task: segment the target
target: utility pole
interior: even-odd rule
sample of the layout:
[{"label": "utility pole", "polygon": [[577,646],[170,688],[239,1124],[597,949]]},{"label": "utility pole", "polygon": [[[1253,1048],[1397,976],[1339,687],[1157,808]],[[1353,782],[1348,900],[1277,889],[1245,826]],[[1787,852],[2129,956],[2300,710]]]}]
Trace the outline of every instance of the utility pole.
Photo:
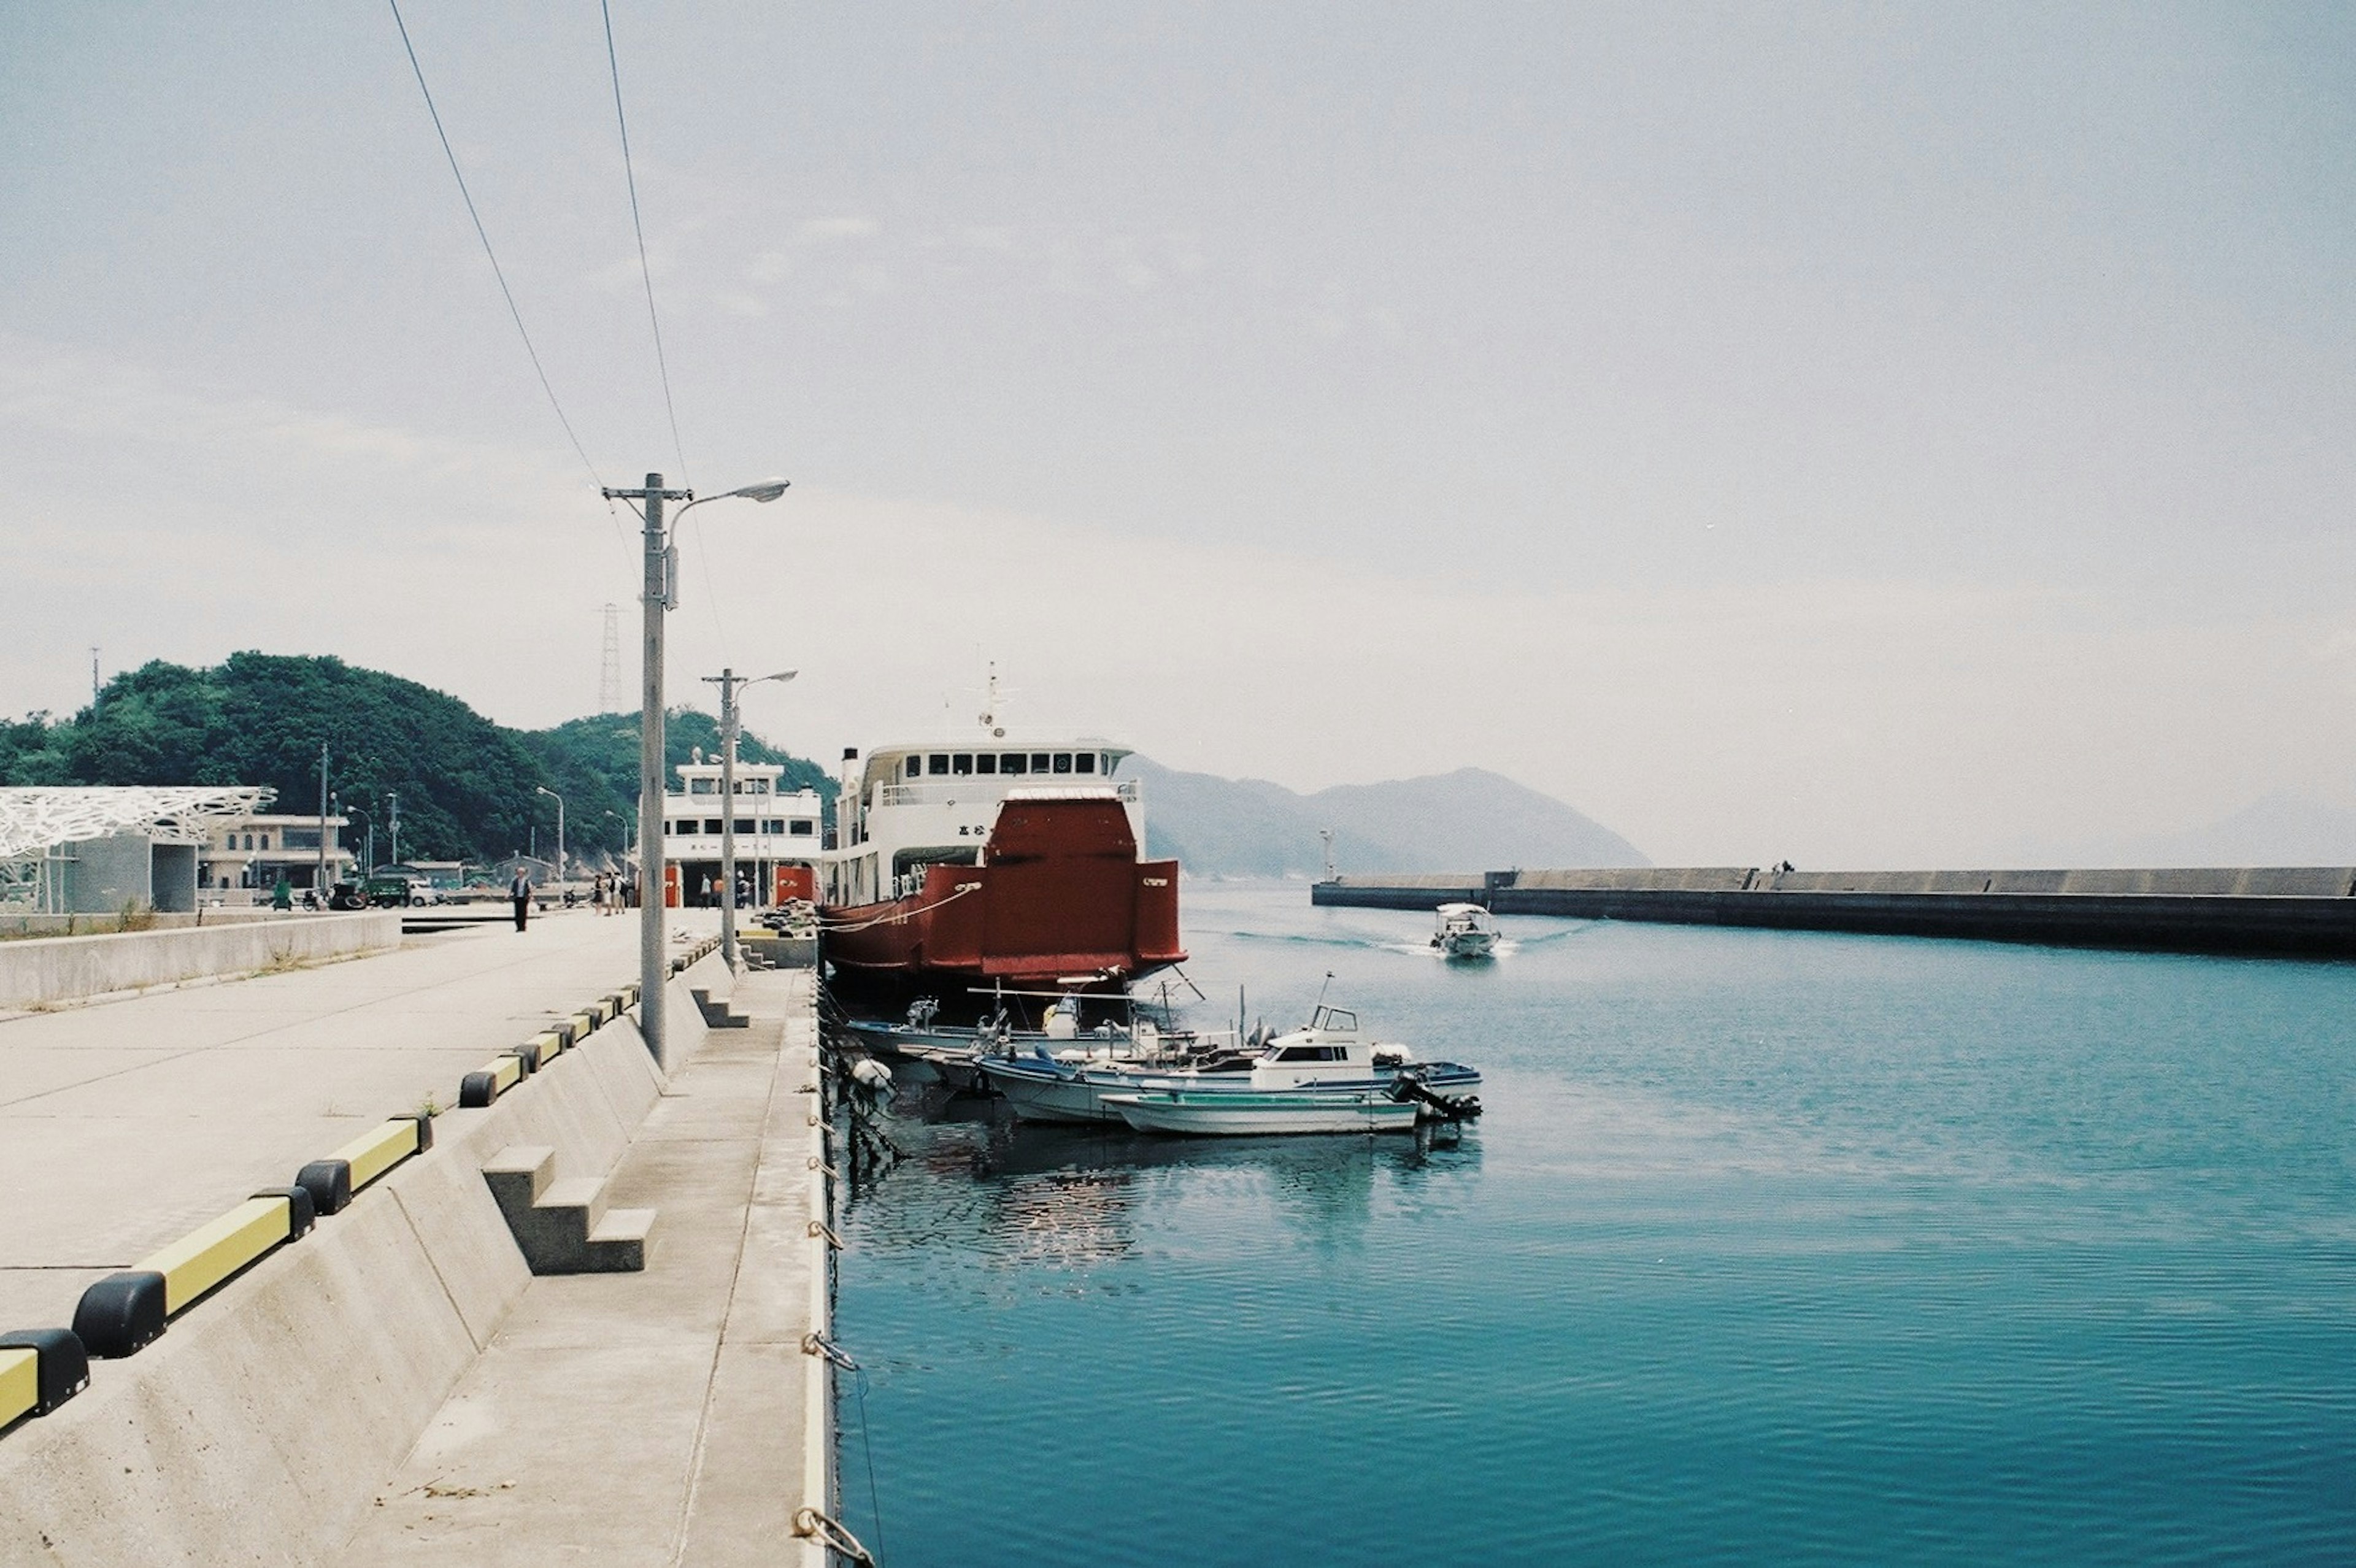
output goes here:
[{"label": "utility pole", "polygon": [[94,713],[99,704],[101,686],[100,674],[100,657],[101,648],[97,645],[91,645],[90,649],[91,656],[92,709]]},{"label": "utility pole", "polygon": [[388,793],[391,861],[397,865],[402,863],[399,840],[399,797],[397,790]]},{"label": "utility pole", "polygon": [[[691,490],[664,489],[660,473],[648,473],[642,489],[602,489],[604,498],[637,500],[643,507],[643,635],[639,831],[641,869],[640,1031],[659,1067],[665,1064],[663,987],[667,976],[663,946],[664,915],[664,616],[677,603],[676,553],[663,527],[663,501],[681,501],[678,516],[701,502]],[[764,502],[776,500],[789,485],[785,479],[771,479],[701,500],[740,497]]]},{"label": "utility pole", "polygon": [[722,784],[723,807],[721,929],[723,963],[733,974],[738,963],[735,926],[735,825],[737,806],[735,789],[735,764],[737,749],[735,727],[735,694],[738,682],[731,668],[725,668],[716,679],[721,689]]},{"label": "utility pole", "polygon": [[640,1032],[659,1068],[665,1065],[664,987],[667,978],[663,938],[666,925],[664,872],[664,617],[674,599],[675,573],[663,524],[663,503],[668,500],[691,501],[691,491],[665,489],[660,473],[648,473],[643,488],[636,491],[605,490],[605,497],[637,500],[643,506],[641,741],[639,815],[640,877]]},{"label": "utility pole", "polygon": [[765,681],[790,681],[798,672],[790,670],[756,677],[736,677],[731,669],[724,669],[720,676],[701,678],[721,688],[722,790],[726,807],[722,834],[722,952],[724,963],[734,971],[739,959],[735,931],[735,769],[741,724],[735,695],[739,688]]},{"label": "utility pole", "polygon": [[329,755],[327,744],[322,741],[319,763],[320,782],[319,830],[318,860],[314,887],[318,898],[324,902],[327,893],[328,792],[327,784]]},{"label": "utility pole", "polygon": [[556,848],[556,879],[560,891],[566,880],[565,827],[565,805],[562,795],[544,786],[536,786],[536,793],[546,795],[557,802],[558,815]]}]

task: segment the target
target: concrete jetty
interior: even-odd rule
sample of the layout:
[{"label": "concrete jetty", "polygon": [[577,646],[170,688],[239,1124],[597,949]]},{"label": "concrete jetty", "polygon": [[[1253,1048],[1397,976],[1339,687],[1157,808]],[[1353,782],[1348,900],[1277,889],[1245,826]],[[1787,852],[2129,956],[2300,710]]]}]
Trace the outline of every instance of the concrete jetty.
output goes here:
[{"label": "concrete jetty", "polygon": [[1427,910],[1444,902],[1475,902],[1503,913],[1945,937],[2166,951],[2338,958],[2356,957],[2356,868],[2047,869],[1813,872],[1723,867],[1531,870],[1338,877],[1312,886],[1313,904]]},{"label": "concrete jetty", "polygon": [[[828,1311],[830,1170],[820,1113],[812,974],[802,969],[730,976],[712,953],[711,916],[677,912],[669,1072],[656,1067],[634,1025],[637,923],[578,911],[509,930],[430,936],[389,954],[0,1022],[0,1329],[55,1329],[80,1327],[91,1350],[87,1387],[42,1413],[0,1409],[0,1564],[449,1562],[819,1563],[833,1480]],[[542,1200],[582,1201],[596,1215],[641,1214],[642,1267],[537,1275],[484,1170],[541,1157],[560,1178]],[[90,1305],[123,1283],[153,1282],[160,1332],[145,1340]],[[27,1355],[0,1337],[0,1375],[36,1388]],[[697,992],[744,1026],[706,1029]],[[458,1109],[458,1084],[487,1078],[487,1103]]]}]

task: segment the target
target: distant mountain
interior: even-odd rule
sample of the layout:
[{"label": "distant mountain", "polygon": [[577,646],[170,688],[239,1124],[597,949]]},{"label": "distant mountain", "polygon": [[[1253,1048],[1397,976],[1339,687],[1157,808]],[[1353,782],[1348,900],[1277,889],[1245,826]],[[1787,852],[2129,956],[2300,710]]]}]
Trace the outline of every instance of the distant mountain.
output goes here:
[{"label": "distant mountain", "polygon": [[2045,861],[2077,865],[2143,867],[2356,866],[2356,810],[2277,791],[2215,821],[2177,832],[2084,843],[2039,857]]},{"label": "distant mountain", "polygon": [[1515,866],[1573,868],[1651,865],[1651,861],[1625,839],[1557,800],[1488,771],[1468,767],[1447,774],[1362,785],[1340,785],[1306,796],[1269,782],[1174,771],[1139,756],[1124,765],[1145,784],[1148,848],[1156,857],[1174,857],[1193,874],[1233,876],[1318,875],[1325,855],[1319,830],[1333,829],[1334,860],[1344,872],[1499,869]]}]

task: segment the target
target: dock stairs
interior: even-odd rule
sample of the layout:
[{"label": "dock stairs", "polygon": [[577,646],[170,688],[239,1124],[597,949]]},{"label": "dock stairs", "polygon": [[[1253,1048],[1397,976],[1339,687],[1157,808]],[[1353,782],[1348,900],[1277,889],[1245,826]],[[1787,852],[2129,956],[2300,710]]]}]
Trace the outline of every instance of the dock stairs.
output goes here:
[{"label": "dock stairs", "polygon": [[642,1271],[657,1211],[650,1209],[606,1209],[604,1179],[590,1178],[556,1179],[556,1152],[549,1147],[517,1145],[503,1148],[481,1170],[533,1275]]},{"label": "dock stairs", "polygon": [[750,1017],[732,1012],[731,1004],[727,999],[713,1001],[708,989],[696,987],[690,990],[708,1029],[749,1028]]}]

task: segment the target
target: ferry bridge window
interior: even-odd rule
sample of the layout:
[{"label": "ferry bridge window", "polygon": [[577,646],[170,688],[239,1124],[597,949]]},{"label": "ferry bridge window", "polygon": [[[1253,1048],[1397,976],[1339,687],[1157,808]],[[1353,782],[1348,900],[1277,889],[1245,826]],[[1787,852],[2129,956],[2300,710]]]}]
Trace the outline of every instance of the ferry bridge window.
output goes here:
[{"label": "ferry bridge window", "polygon": [[973,756],[969,753],[957,753],[953,759],[953,773],[959,776],[969,776],[974,773]]},{"label": "ferry bridge window", "polygon": [[947,775],[949,771],[949,758],[946,753],[928,754],[927,764],[928,773],[933,775]]},{"label": "ferry bridge window", "polygon": [[690,780],[690,793],[696,795],[710,795],[717,793],[717,781],[708,777]]},{"label": "ferry bridge window", "polygon": [[716,836],[722,832],[721,819],[704,819],[702,825],[703,832],[707,835]]},{"label": "ferry bridge window", "polygon": [[1007,753],[1001,758],[1001,773],[1007,774],[1023,774],[1026,771],[1027,756],[1023,753]]},{"label": "ferry bridge window", "polygon": [[905,759],[905,775],[911,779],[920,776],[922,769],[921,759],[916,756],[911,756]]},{"label": "ferry bridge window", "polygon": [[734,831],[738,834],[752,835],[756,831],[753,819],[739,818],[734,821]]},{"label": "ferry bridge window", "polygon": [[977,755],[975,761],[976,772],[984,775],[994,774],[997,771],[997,758],[995,754],[982,753]]},{"label": "ferry bridge window", "polygon": [[1096,755],[1091,753],[1079,753],[1075,758],[1076,771],[1080,773],[1092,773],[1095,770]]},{"label": "ferry bridge window", "polygon": [[1056,753],[1054,757],[1054,772],[1058,774],[1066,774],[1072,772],[1072,755],[1068,753]]},{"label": "ferry bridge window", "polygon": [[814,832],[815,823],[807,819],[795,819],[789,823],[789,835],[794,836],[811,836]]},{"label": "ferry bridge window", "polygon": [[1032,753],[1030,771],[1034,773],[1043,773],[1050,771],[1051,758],[1048,753]]}]

